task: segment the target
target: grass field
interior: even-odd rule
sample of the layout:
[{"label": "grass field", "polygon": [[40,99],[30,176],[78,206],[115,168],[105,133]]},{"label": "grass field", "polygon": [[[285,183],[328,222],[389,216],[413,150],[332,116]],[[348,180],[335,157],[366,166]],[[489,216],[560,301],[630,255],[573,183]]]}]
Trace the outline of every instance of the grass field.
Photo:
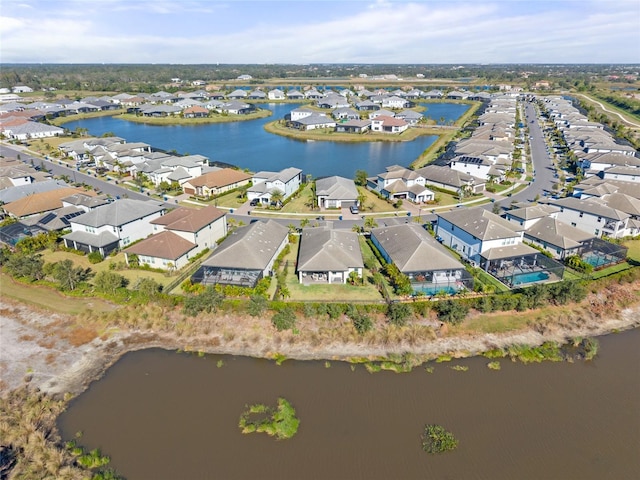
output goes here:
[{"label": "grass field", "polygon": [[222,114],[212,113],[210,117],[196,118],[185,118],[175,115],[168,117],[156,117],[138,116],[134,114],[121,114],[117,118],[128,121],[152,125],[200,125],[216,123],[222,123],[246,121],[272,116],[272,110],[262,109],[254,113],[244,115],[230,114]]},{"label": "grass field", "polygon": [[26,285],[15,281],[9,276],[4,274],[0,274],[0,280],[2,296],[14,299],[24,303],[55,312],[69,314],[78,314],[86,311],[103,312],[111,311],[118,307],[98,298],[76,297],[67,297],[52,288],[43,286]]}]

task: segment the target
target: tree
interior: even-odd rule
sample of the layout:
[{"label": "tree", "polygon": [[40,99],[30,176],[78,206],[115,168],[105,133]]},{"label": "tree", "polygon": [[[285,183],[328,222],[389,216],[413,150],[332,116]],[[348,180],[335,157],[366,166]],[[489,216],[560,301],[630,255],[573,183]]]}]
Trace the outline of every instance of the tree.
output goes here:
[{"label": "tree", "polygon": [[284,197],[284,193],[280,190],[276,189],[274,189],[271,193],[270,197],[271,203],[277,205],[281,204]]},{"label": "tree", "polygon": [[14,254],[9,256],[7,260],[3,263],[8,273],[12,276],[18,278],[23,278],[32,282],[44,278],[44,261],[41,255],[37,254],[24,255],[20,254]]},{"label": "tree", "polygon": [[308,218],[303,218],[300,222],[300,227],[303,228],[304,228],[309,225],[310,221]]},{"label": "tree", "polygon": [[203,292],[197,295],[188,296],[185,300],[183,309],[186,315],[195,316],[202,312],[210,313],[212,312],[216,312],[221,305],[224,299],[224,294],[217,291],[213,286],[208,285]]},{"label": "tree", "polygon": [[493,203],[492,209],[492,213],[499,215],[501,212],[501,206],[497,203]]},{"label": "tree", "polygon": [[127,285],[128,281],[125,277],[117,273],[108,271],[100,271],[95,277],[93,282],[95,286],[98,290],[112,295],[115,294],[118,289]]},{"label": "tree", "polygon": [[252,295],[247,305],[247,310],[250,315],[256,317],[260,316],[265,310],[267,306],[267,300],[261,295]]},{"label": "tree", "polygon": [[378,225],[374,218],[372,217],[366,217],[364,223],[364,229],[366,230],[370,230],[377,227]]},{"label": "tree", "polygon": [[63,290],[75,290],[80,283],[89,279],[93,273],[90,268],[76,267],[71,259],[67,259],[55,263],[52,265],[51,272],[52,277],[58,282]]},{"label": "tree", "polygon": [[356,170],[354,179],[354,183],[359,186],[366,186],[367,184],[367,172],[364,170]]},{"label": "tree", "polygon": [[162,285],[150,278],[146,277],[138,280],[133,287],[133,289],[138,291],[142,295],[148,298],[152,298],[159,294],[162,290]]}]

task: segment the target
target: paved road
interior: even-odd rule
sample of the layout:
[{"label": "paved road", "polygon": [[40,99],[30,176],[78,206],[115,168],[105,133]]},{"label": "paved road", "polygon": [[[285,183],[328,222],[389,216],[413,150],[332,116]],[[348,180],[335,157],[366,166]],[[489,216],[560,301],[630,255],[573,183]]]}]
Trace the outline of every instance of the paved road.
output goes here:
[{"label": "paved road", "polygon": [[[19,147],[0,145],[0,155],[7,157],[17,157],[19,154],[22,162],[29,163],[32,161],[35,166],[43,165],[45,169],[49,170],[54,176],[66,175],[75,183],[84,183],[102,191],[103,194],[114,197],[121,197],[125,196],[132,199],[145,200],[150,200],[149,196],[145,194],[135,192],[124,187],[118,185],[113,181],[105,181],[71,168],[57,161],[50,161],[37,157],[31,155]],[[166,202],[167,207],[172,205]]]},{"label": "paved road", "polygon": [[525,108],[525,119],[530,132],[530,141],[531,159],[535,172],[534,179],[528,187],[521,191],[503,200],[496,202],[504,208],[509,208],[512,201],[521,202],[533,201],[538,194],[541,198],[546,193],[553,192],[552,187],[555,182],[555,177],[556,171],[546,145],[543,133],[538,120],[538,116],[534,105],[530,103],[526,103]]}]

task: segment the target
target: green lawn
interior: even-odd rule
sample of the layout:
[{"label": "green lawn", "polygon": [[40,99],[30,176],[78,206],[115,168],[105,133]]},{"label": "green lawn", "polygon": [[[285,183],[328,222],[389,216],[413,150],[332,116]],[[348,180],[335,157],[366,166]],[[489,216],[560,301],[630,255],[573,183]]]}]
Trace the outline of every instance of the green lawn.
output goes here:
[{"label": "green lawn", "polygon": [[[95,264],[91,264],[86,255],[82,256],[70,252],[60,251],[52,252],[49,250],[43,250],[43,260],[47,263],[52,263],[68,259],[72,260],[76,266],[92,269],[94,273],[98,273],[102,271],[110,271],[109,265],[113,263],[125,262],[124,253],[121,252],[113,257],[108,257],[100,263]],[[128,279],[132,286],[139,278],[150,278],[164,286],[171,282],[176,276],[167,276],[167,274],[137,269],[113,270]]]},{"label": "green lawn", "polygon": [[299,283],[295,269],[299,243],[291,244],[291,251],[285,258],[283,262],[283,267],[288,260],[288,268],[286,282],[287,287],[291,294],[290,300],[295,301],[324,301],[347,302],[351,301],[362,302],[378,302],[383,299],[373,284],[368,280],[371,276],[370,272],[365,272],[365,286],[356,286],[341,284],[327,284],[303,285]]},{"label": "green lawn", "polygon": [[630,240],[623,242],[624,246],[628,247],[628,251],[627,256],[630,260],[640,263],[640,239],[636,239],[634,240]]}]

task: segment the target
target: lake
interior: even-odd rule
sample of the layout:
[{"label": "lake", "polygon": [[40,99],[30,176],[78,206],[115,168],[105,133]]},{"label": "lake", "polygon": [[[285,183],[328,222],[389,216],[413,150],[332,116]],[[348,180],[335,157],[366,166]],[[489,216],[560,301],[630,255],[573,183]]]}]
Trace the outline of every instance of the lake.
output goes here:
[{"label": "lake", "polygon": [[[70,122],[63,126],[72,131],[79,127],[87,129],[92,135],[99,136],[109,131],[131,142],[144,142],[163,150],[205,155],[213,161],[223,162],[253,171],[269,170],[275,172],[293,165],[316,178],[324,176],[338,175],[353,179],[356,170],[364,170],[373,175],[384,171],[385,167],[396,164],[407,166],[417,158],[436,140],[438,136],[422,136],[411,142],[382,142],[352,143],[319,141],[313,142],[300,141],[268,133],[263,128],[265,123],[281,118],[299,105],[289,104],[262,104],[261,108],[268,108],[274,112],[271,117],[248,121],[189,126],[157,126],[134,123],[111,117],[101,117]],[[427,110],[424,114],[439,122],[442,117],[446,122],[457,120],[470,106],[466,104],[444,103],[425,103]]]},{"label": "lake", "polygon": [[[111,466],[129,480],[190,478],[237,479],[500,479],[635,479],[640,468],[640,329],[602,337],[598,356],[592,362],[521,364],[501,359],[501,371],[487,369],[488,359],[479,357],[432,365],[433,374],[421,367],[403,375],[390,372],[368,373],[365,368],[332,361],[328,369],[323,362],[286,361],[280,367],[271,361],[244,357],[186,354],[154,349],[127,354],[70,404],[58,421],[64,439],[72,439],[77,431],[84,432],[80,443],[88,449],[99,448],[111,458]],[[237,422],[246,405],[259,402],[274,404],[280,395],[294,404],[301,422],[297,436],[281,442],[262,434],[242,435]],[[454,433],[460,444],[456,451],[429,456],[420,449],[420,433],[425,423],[438,423]],[[455,364],[469,367],[467,372],[450,369]]]}]

